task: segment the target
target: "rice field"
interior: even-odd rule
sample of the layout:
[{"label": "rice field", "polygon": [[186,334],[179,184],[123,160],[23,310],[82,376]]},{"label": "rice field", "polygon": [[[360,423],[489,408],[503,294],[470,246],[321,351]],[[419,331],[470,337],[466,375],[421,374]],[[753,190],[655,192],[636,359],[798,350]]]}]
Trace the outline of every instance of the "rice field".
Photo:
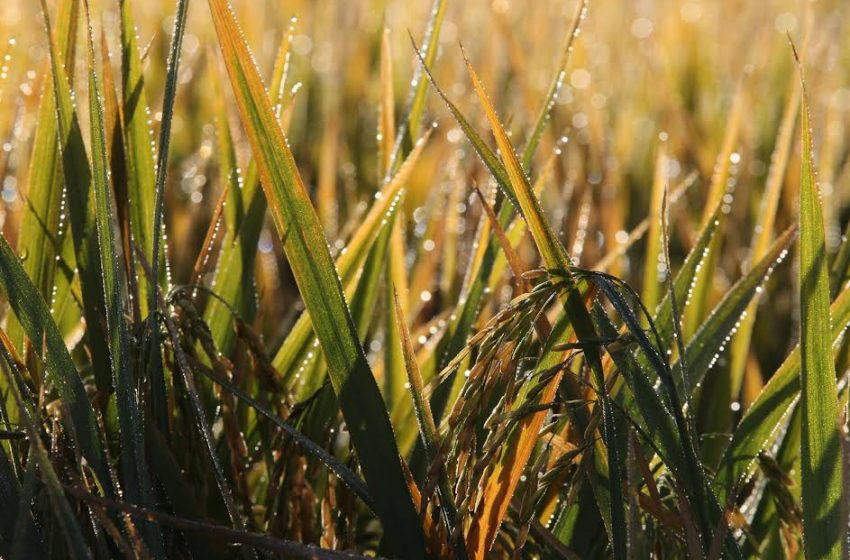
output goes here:
[{"label": "rice field", "polygon": [[841,1],[639,0],[622,4],[592,0],[351,0],[5,0],[0,12],[0,558],[365,558],[440,559],[846,558],[850,551],[850,441],[848,431],[850,228],[850,5]]}]

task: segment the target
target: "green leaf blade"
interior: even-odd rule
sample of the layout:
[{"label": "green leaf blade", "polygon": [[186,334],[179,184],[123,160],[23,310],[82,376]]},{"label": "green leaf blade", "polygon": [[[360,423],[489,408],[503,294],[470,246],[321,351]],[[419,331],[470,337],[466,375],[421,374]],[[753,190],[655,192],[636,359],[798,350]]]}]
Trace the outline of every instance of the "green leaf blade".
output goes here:
[{"label": "green leaf blade", "polygon": [[81,452],[89,463],[107,494],[111,493],[112,487],[103,447],[100,438],[94,411],[59,330],[51,317],[49,308],[24,270],[20,261],[4,237],[0,235],[0,288],[6,296],[13,311],[30,340],[44,341],[45,352],[39,354],[45,365],[48,380],[52,383],[70,413],[65,420],[76,435]]},{"label": "green leaf blade", "polygon": [[293,158],[230,6],[225,0],[209,0],[209,5],[242,120],[253,150],[274,221],[280,235],[301,295],[310,313],[311,321],[324,350],[331,378],[375,503],[377,513],[384,525],[386,538],[395,554],[407,558],[425,558],[424,534],[403,471],[386,409],[358,338],[322,228],[302,182]]},{"label": "green leaf blade", "polygon": [[[122,72],[122,108],[124,141],[126,160],[131,234],[134,244],[147,256],[153,253],[153,214],[156,177],[152,141],[153,136],[149,124],[149,112],[144,78],[131,5],[128,0],[121,0],[120,5]],[[138,306],[142,316],[147,315],[150,285],[141,265],[136,263],[136,274],[138,281]]]},{"label": "green leaf blade", "polygon": [[[17,249],[20,254],[27,256],[23,266],[44,298],[49,301],[53,295],[54,283],[58,283],[56,257],[62,252],[62,245],[67,233],[67,223],[63,227],[61,215],[63,186],[57,139],[56,100],[51,78],[50,63],[45,65],[47,78],[43,85],[43,92],[37,115],[36,132],[32,151],[30,176],[27,193],[26,204],[21,222]],[[78,22],[79,0],[64,0],[58,7],[56,18],[59,23],[57,30],[57,43],[62,52],[60,56],[69,72],[73,75],[76,31]],[[12,320],[6,329],[18,352],[23,350],[23,331],[18,321]],[[62,292],[57,289],[56,297],[62,297]]]},{"label": "green leaf blade", "polygon": [[836,376],[831,350],[830,291],[822,206],[813,161],[813,151],[807,101],[804,90],[802,106],[802,166],[800,192],[800,223],[801,235],[800,248],[801,368],[800,372],[802,419],[801,455],[804,543],[806,554],[809,558],[842,558],[845,545],[846,518],[842,511],[842,486],[843,464],[838,421],[838,406]]},{"label": "green leaf blade", "polygon": [[[107,153],[105,121],[102,88],[96,72],[93,33],[86,3],[88,51],[89,99],[94,203],[101,268],[103,274],[105,313],[112,378],[118,404],[119,427],[122,437],[121,449],[123,478],[122,488],[127,499],[132,503],[148,506],[152,504],[151,484],[145,457],[143,435],[145,431],[136,397],[135,384],[130,366],[129,333],[125,318],[125,309],[119,272],[120,268],[113,226],[113,204],[109,178],[109,161]],[[159,557],[164,556],[161,546],[161,536],[153,524],[145,523],[142,528],[149,545]]]}]

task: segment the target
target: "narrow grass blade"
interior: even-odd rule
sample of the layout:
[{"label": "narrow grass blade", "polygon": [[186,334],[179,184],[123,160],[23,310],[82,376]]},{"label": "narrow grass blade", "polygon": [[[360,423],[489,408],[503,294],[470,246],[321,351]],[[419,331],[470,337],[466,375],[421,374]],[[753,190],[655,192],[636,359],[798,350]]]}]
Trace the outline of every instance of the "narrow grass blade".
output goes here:
[{"label": "narrow grass blade", "polygon": [[[418,137],[427,89],[427,85],[421,75],[421,69],[418,65],[414,73],[414,78],[411,82],[411,98],[407,115],[407,122],[406,141],[410,146],[408,150],[414,146]],[[435,0],[425,37],[425,58],[427,65],[433,64],[437,57],[441,27],[445,16],[448,0]]]},{"label": "narrow grass blade", "polygon": [[[697,275],[712,245],[712,241],[718,230],[720,223],[721,205],[716,205],[714,214],[702,229],[696,242],[688,254],[674,279],[674,291],[677,302],[687,303],[687,299]],[[666,293],[661,302],[655,310],[653,321],[664,344],[669,346],[674,333],[673,315],[670,295]],[[673,271],[668,271],[669,275]]]},{"label": "narrow grass blade", "polygon": [[[153,254],[154,228],[154,200],[156,179],[153,148],[153,136],[149,123],[150,115],[136,29],[130,0],[120,0],[121,31],[123,140],[126,156],[126,170],[130,228],[132,244],[140,248],[145,256]],[[136,303],[143,318],[147,315],[151,289],[147,277],[137,262],[134,269],[127,274],[135,274],[137,284]],[[134,250],[130,256],[135,256]]]},{"label": "narrow grass blade", "polygon": [[227,106],[221,82],[219,67],[219,60],[210,48],[209,53],[210,62],[210,80],[214,99],[214,118],[217,138],[219,172],[223,185],[227,190],[225,197],[226,202],[223,209],[224,220],[229,234],[236,231],[238,226],[243,219],[245,210],[241,194],[241,182],[240,171],[237,164],[235,149],[229,123]]},{"label": "narrow grass blade", "polygon": [[[755,239],[751,248],[750,265],[763,257],[768,250],[774,234],[774,227],[787,168],[800,101],[800,86],[795,83],[786,104],[773,152],[766,185],[759,210],[759,220],[755,229]],[[745,365],[750,352],[750,345],[758,304],[760,297],[757,295],[747,309],[747,316],[743,318],[732,346],[730,372],[729,399],[735,399],[739,393],[744,374]]]},{"label": "narrow grass blade", "polygon": [[358,338],[325,237],[303,185],[295,163],[232,11],[226,0],[209,0],[210,9],[242,119],[253,150],[274,221],[282,240],[298,286],[327,359],[330,376],[385,532],[385,537],[394,553],[405,558],[425,558],[424,533],[405,478],[386,409]]},{"label": "narrow grass blade", "polygon": [[[663,399],[651,380],[654,374],[644,365],[624,346],[609,348],[609,352],[616,367],[620,371],[634,398],[636,409],[633,416],[654,445],[660,457],[677,478],[685,473],[685,460],[680,435],[674,422],[673,415],[669,401]],[[601,305],[597,303],[592,311],[601,336],[612,338],[620,335]],[[614,290],[612,299],[619,304],[619,294]],[[634,325],[639,325],[638,321],[633,321]]]},{"label": "narrow grass blade", "polygon": [[[165,229],[163,223],[165,189],[174,105],[176,97],[179,65],[183,39],[185,32],[188,7],[188,0],[177,0],[173,29],[167,62],[165,86],[156,165],[155,190],[153,205],[153,216],[151,253],[140,253],[149,258],[150,273],[148,277],[150,288],[147,295],[148,313],[147,327],[150,334],[150,341],[146,366],[150,385],[152,416],[163,434],[168,434],[168,430],[165,376],[163,370],[160,335],[156,322],[156,315],[158,292],[157,284],[162,282],[164,291],[168,289],[167,275],[167,266],[161,269],[160,264],[168,265],[163,252]],[[148,165],[143,156],[140,161],[140,165]],[[165,271],[165,278],[161,278],[161,270]]]},{"label": "narrow grass blade", "polygon": [[439,86],[430,71],[427,61],[414,43],[414,48],[425,73],[431,83],[448,108],[454,118],[472,145],[482,162],[495,178],[500,188],[517,210],[521,207],[511,187],[508,172],[496,153],[490,148],[460,111],[455,104],[451,102],[447,96]]},{"label": "narrow grass blade", "polygon": [[[524,270],[514,249],[511,243],[502,227],[494,210],[489,202],[478,186],[474,184],[474,190],[482,205],[484,212],[497,239],[500,245],[507,264],[511,271],[516,289],[521,292],[527,292],[531,290],[531,286],[529,281],[523,277]],[[543,339],[547,336],[541,336]]]},{"label": "narrow grass blade", "polygon": [[[800,397],[801,355],[799,344],[788,356],[744,415],[735,432],[715,477],[714,486],[719,498],[724,501],[727,494],[750,474],[757,455],[771,444],[780,432],[791,406],[795,404]],[[830,356],[850,322],[850,289],[840,293],[830,308],[832,326],[830,338]]]},{"label": "narrow grass blade", "polygon": [[[156,161],[156,171],[155,194],[153,210],[153,225],[152,229],[153,239],[150,261],[153,282],[160,282],[160,271],[163,231],[164,193],[173,118],[174,105],[177,92],[178,75],[183,39],[185,34],[189,0],[177,0],[172,36],[168,56],[160,132],[158,145],[159,149]],[[152,289],[148,295],[149,309],[156,309],[156,290]],[[154,335],[152,348],[156,348]]]},{"label": "narrow grass blade", "polygon": [[383,265],[388,261],[390,242],[395,224],[398,219],[399,205],[395,204],[387,215],[386,220],[368,254],[350,300],[350,311],[358,332],[363,340],[374,322],[375,306],[380,290],[380,281],[384,275],[386,267]]},{"label": "narrow grass blade", "polygon": [[[146,436],[158,453],[150,455],[151,470],[156,473],[157,480],[161,486],[162,492],[168,499],[175,515],[192,519],[200,519],[204,517],[203,510],[196,497],[184,472],[175,458],[166,440],[153,423],[148,423]],[[196,555],[213,560],[220,560],[223,556],[214,543],[209,541],[207,535],[202,536],[187,534],[186,539]]]},{"label": "narrow grass blade", "polygon": [[[409,403],[405,386],[406,372],[402,355],[401,334],[394,318],[394,312],[386,305],[384,315],[385,325],[384,378],[383,382],[384,392],[394,425],[397,429],[401,425],[398,416],[410,410],[406,405],[402,411],[400,403]],[[406,266],[406,245],[403,219],[397,218],[393,226],[385,273],[385,291],[388,301],[392,295],[390,292],[399,292],[401,309],[406,314],[408,310],[405,303],[409,301],[409,284]],[[402,198],[398,204],[404,203]]]},{"label": "narrow grass blade", "polygon": [[[122,440],[121,451],[123,478],[122,488],[125,496],[130,502],[148,506],[152,504],[151,483],[145,458],[144,427],[137,397],[136,384],[130,365],[129,333],[125,319],[125,312],[119,270],[119,260],[113,232],[113,210],[112,193],[109,186],[109,163],[107,153],[105,123],[101,86],[96,71],[93,33],[90,20],[88,2],[84,0],[87,26],[87,60],[89,71],[89,101],[94,203],[100,252],[101,269],[103,273],[105,313],[112,377],[116,395],[118,416]],[[142,527],[148,538],[148,545],[162,557],[161,538],[153,525],[147,523]]]},{"label": "narrow grass blade", "polygon": [[842,502],[843,480],[843,464],[840,440],[842,436],[838,424],[838,408],[836,378],[830,340],[829,283],[824,226],[819,187],[815,176],[809,114],[801,63],[797,58],[803,90],[801,126],[802,130],[802,164],[800,194],[800,253],[801,343],[802,366],[800,372],[802,419],[801,457],[804,545],[807,557],[840,559],[845,556],[847,524]]},{"label": "narrow grass blade", "polygon": [[[400,205],[395,203],[386,216],[376,239],[369,250],[360,273],[355,282],[350,283],[344,293],[349,305],[351,315],[362,344],[366,344],[369,331],[376,321],[376,304],[380,290],[380,284],[386,268],[384,264],[389,259],[389,246]],[[297,400],[307,399],[318,390],[324,382],[327,371],[326,362],[322,353],[316,347],[315,351],[308,352],[307,356],[301,363],[295,376],[298,380],[296,396]],[[386,393],[384,397],[387,411],[394,410]],[[392,343],[390,335],[386,335],[385,345]],[[379,382],[381,377],[376,373]]]},{"label": "narrow grass blade", "polygon": [[[498,230],[503,230],[506,239],[512,247],[518,247],[527,234],[527,223],[521,219],[513,219],[515,215],[509,204],[503,204],[496,218],[496,223],[488,216],[487,223],[495,232],[501,252],[497,254],[492,267],[489,271],[488,285],[491,291],[495,290],[499,281],[503,278],[505,271],[514,267],[509,263],[504,244],[499,238]],[[544,167],[539,173],[534,182],[533,190],[536,197],[541,197],[546,186],[550,184],[554,170],[557,154],[553,153]],[[484,232],[482,224],[482,235],[489,235],[490,232]],[[510,224],[503,227],[502,222]]]},{"label": "narrow grass blade", "polygon": [[125,149],[123,141],[124,131],[122,120],[122,110],[118,95],[106,31],[102,26],[100,35],[103,101],[107,153],[109,160],[110,181],[115,200],[115,215],[119,233],[116,243],[123,249],[124,266],[127,279],[127,296],[130,321],[136,321],[141,315],[138,305],[138,281],[134,274],[133,254],[131,242],[132,238],[129,214],[129,203],[127,189],[127,169]]},{"label": "narrow grass blade", "polygon": [[73,243],[83,301],[83,309],[86,322],[86,336],[91,352],[92,367],[98,389],[105,395],[109,393],[111,386],[108,339],[103,320],[104,298],[104,282],[100,260],[100,249],[97,235],[91,188],[92,175],[68,76],[57,55],[58,47],[44,1],[42,4],[48,38],[60,145],[67,200],[70,213]]},{"label": "narrow grass blade", "polygon": [[[680,362],[681,380],[682,386],[689,387],[688,374],[687,353],[685,347],[685,343],[682,331],[682,320],[679,305],[679,299],[676,294],[675,283],[672,278],[671,263],[669,248],[669,218],[668,193],[665,186],[662,202],[661,219],[662,255],[666,279],[666,295],[669,300],[673,324],[673,331]],[[693,410],[691,392],[686,392],[684,396],[685,405],[687,409],[686,414],[688,434],[693,434],[697,433],[693,423]]]},{"label": "narrow grass blade", "polygon": [[[680,405],[663,399],[651,379],[660,372],[649,368],[636,359],[632,352],[626,347],[609,346],[608,351],[632,392],[636,406],[634,412],[628,413],[634,426],[639,426],[644,440],[664,463],[672,476],[677,492],[677,502],[680,509],[695,510],[699,517],[686,524],[690,529],[687,540],[689,550],[700,556],[708,546],[708,535],[722,519],[720,506],[712,491],[697,457],[693,438],[681,411]],[[643,332],[638,319],[634,317],[618,290],[607,287],[606,292],[634,336],[641,337]],[[618,333],[600,304],[594,305],[594,316],[602,336],[617,337]],[[641,344],[644,359],[657,352],[645,339]],[[733,542],[728,539],[724,543],[730,557],[735,558],[740,556]],[[647,484],[655,484],[652,475],[645,475]],[[669,371],[665,374],[670,384]]]},{"label": "narrow grass blade", "polygon": [[197,289],[203,282],[203,277],[207,268],[210,263],[210,257],[218,237],[222,222],[224,212],[227,206],[228,196],[231,191],[229,185],[225,184],[223,187],[210,217],[210,222],[199,251],[196,257],[192,271],[190,284],[195,287],[194,293],[197,293]]},{"label": "narrow grass blade", "polygon": [[[800,86],[795,82],[785,106],[781,123],[779,127],[765,187],[760,206],[748,263],[749,268],[765,255],[774,236],[775,223],[793,139],[800,98]],[[739,399],[748,361],[752,352],[751,342],[761,295],[757,293],[746,309],[731,345],[729,369],[706,386],[702,399],[718,410],[727,410]],[[723,414],[708,414],[705,419],[705,430],[710,433],[725,433],[731,429],[731,416]],[[718,438],[704,442],[704,456],[709,464],[715,464],[727,442]]]},{"label": "narrow grass blade", "polygon": [[[418,142],[416,147],[395,175],[379,192],[375,202],[346,246],[346,250],[340,254],[336,260],[336,269],[343,284],[348,289],[352,289],[357,270],[361,266],[389,211],[401,201],[400,196],[427,142],[426,136]],[[311,347],[314,337],[309,308],[298,320],[274,357],[273,366],[287,378],[292,376]]]},{"label": "narrow grass blade", "polygon": [[46,304],[25,272],[20,261],[9,246],[4,237],[0,236],[0,287],[7,298],[12,309],[31,341],[39,341],[36,352],[46,368],[47,379],[53,385],[71,415],[63,417],[67,430],[75,435],[82,454],[91,466],[103,491],[108,494],[112,494],[111,480],[93,409],[67,348]]},{"label": "narrow grass blade", "polygon": [[[52,73],[49,61],[45,65],[45,76],[42,95],[38,110],[25,204],[18,237],[18,253],[25,255],[24,268],[45,300],[52,303],[57,265],[57,257],[62,251],[63,240],[68,230],[61,217],[63,186],[59,149],[54,90],[51,79]],[[60,51],[58,55],[71,76],[75,67],[75,49],[79,16],[79,0],[63,0],[58,6],[55,20],[59,22],[56,32]],[[19,323],[13,317],[7,327],[9,336],[18,352],[23,352],[24,333]]]},{"label": "narrow grass blade", "polygon": [[[441,461],[441,445],[438,430],[431,412],[429,401],[425,396],[423,383],[398,294],[394,290],[393,298],[397,327],[400,334],[405,365],[413,401],[413,405],[429,466]],[[448,534],[456,537],[452,537],[452,549],[457,560],[466,559],[466,548],[463,542],[462,532],[456,532],[457,514],[451,485],[445,465],[440,465],[438,473],[438,490],[440,498],[440,508]]]},{"label": "narrow grass blade", "polygon": [[484,108],[502,158],[507,175],[510,192],[508,193],[517,203],[517,208],[526,220],[545,265],[549,268],[570,271],[570,261],[563,246],[546,220],[540,203],[534,193],[528,178],[519,161],[507,134],[490,102],[477,74],[467,60],[467,67],[475,89]]},{"label": "narrow grass blade", "polygon": [[[687,344],[687,363],[690,369],[688,380],[691,385],[684,390],[693,392],[716,363],[720,353],[724,352],[749,304],[759,291],[777,264],[783,260],[797,232],[797,228],[792,225],[777,238],[763,258],[746,274],[732,286],[713,310]],[[681,367],[677,362],[676,367]]]},{"label": "narrow grass blade", "polygon": [[[55,513],[58,527],[73,558],[87,559],[92,557],[70,505],[66,499],[60,482],[43,442],[30,408],[19,391],[16,381],[11,373],[11,369],[18,367],[4,345],[0,344],[7,367],[0,367],[6,380],[6,384],[18,409],[18,415],[28,436],[32,457],[37,463],[50,500],[51,508]],[[5,270],[9,263],[5,262],[8,257],[17,261],[4,237],[0,236],[0,262],[1,274],[5,278]],[[30,283],[31,295],[37,298],[33,285]],[[50,319],[45,304],[42,312]],[[18,262],[16,267],[20,269],[19,274],[25,275]],[[27,319],[20,317],[22,324]],[[43,305],[43,300],[39,300]]]},{"label": "narrow grass blade", "polygon": [[[0,554],[8,556],[11,546],[16,524],[19,520],[19,509],[21,485],[5,449],[0,445],[0,505],[3,509],[0,513]],[[32,519],[31,514],[27,512],[22,515],[28,519],[23,521],[28,521]],[[7,407],[3,408],[7,411]]]},{"label": "narrow grass blade", "polygon": [[659,295],[659,267],[662,263],[661,258],[661,223],[662,203],[667,181],[666,174],[667,159],[665,143],[662,142],[659,147],[656,162],[655,174],[650,195],[649,224],[649,229],[647,237],[647,246],[644,261],[644,267],[642,291],[642,302],[650,309],[654,309],[658,303]]},{"label": "narrow grass blade", "polygon": [[[404,119],[395,134],[395,145],[390,163],[388,167],[388,172],[392,173],[402,160],[404,155],[408,153],[413,149],[418,138],[427,90],[427,83],[422,78],[422,69],[417,65],[411,83],[406,106]],[[447,8],[448,0],[434,0],[424,39],[425,51],[424,58],[429,66],[435,61],[438,52],[440,32]]]},{"label": "narrow grass blade", "polygon": [[[265,221],[267,203],[257,175],[256,162],[251,160],[243,183],[237,180],[238,168],[222,169],[222,173],[228,174],[230,189],[239,194],[241,213],[227,214],[235,220],[226,224],[227,232],[220,251],[212,289],[223,301],[213,298],[204,311],[204,318],[208,325],[217,348],[225,355],[230,355],[235,339],[231,309],[235,310],[244,321],[252,321],[256,310],[256,293],[252,273],[256,257],[258,241]],[[294,30],[291,25],[282,41],[277,53],[269,90],[276,113],[280,120],[285,100],[284,94],[290,54],[291,41]],[[218,149],[231,150],[224,145],[230,137],[229,127],[220,133]],[[218,72],[212,72],[214,83],[220,80]],[[291,107],[292,99],[288,99],[287,108]]]},{"label": "narrow grass blade", "polygon": [[[700,224],[704,226],[710,218],[712,210],[721,202],[727,191],[727,182],[729,178],[732,155],[738,141],[744,107],[744,84],[743,79],[738,85],[728,120],[726,124],[722,146],[718,155]],[[693,286],[690,305],[684,310],[685,324],[684,333],[687,339],[695,332],[705,316],[709,302],[711,283],[711,276],[715,268],[715,260],[720,251],[722,241],[721,237],[717,237],[713,240],[711,248]]]},{"label": "narrow grass blade", "polygon": [[[674,435],[655,409],[663,409],[652,402],[656,394],[644,379],[659,375],[667,368],[656,359],[652,364],[647,355],[641,355],[636,364],[630,365],[621,358],[614,357],[631,387],[641,414],[646,420],[647,430],[658,435],[657,444],[664,452],[665,460],[675,471],[686,477],[682,479],[684,488],[689,491],[696,491],[698,495],[692,495],[692,504],[700,508],[708,508],[701,515],[704,535],[713,532],[720,515],[720,504],[724,503],[725,496],[718,502],[705,488],[707,484],[701,466],[692,452],[680,457],[681,450],[692,451],[694,446],[683,418],[677,418],[678,435]],[[680,373],[672,377],[666,384],[679,386],[675,393],[686,394],[693,391],[725,345],[749,302],[776,264],[786,252],[795,232],[793,226],[781,236],[759,263],[730,289],[691,341],[685,353],[689,370],[687,377]],[[673,286],[677,299],[685,295],[716,230],[718,220],[712,219],[707,224],[696,247],[688,257]],[[669,347],[674,329],[674,315],[668,295],[656,316],[666,317],[659,328],[662,347]],[[616,307],[625,318],[629,316],[628,306],[623,302]],[[637,320],[633,319],[631,331],[636,336],[642,335],[637,329]],[[637,365],[644,373],[628,374]],[[682,403],[678,402],[671,412],[677,413]],[[688,383],[681,388],[682,379]]]}]

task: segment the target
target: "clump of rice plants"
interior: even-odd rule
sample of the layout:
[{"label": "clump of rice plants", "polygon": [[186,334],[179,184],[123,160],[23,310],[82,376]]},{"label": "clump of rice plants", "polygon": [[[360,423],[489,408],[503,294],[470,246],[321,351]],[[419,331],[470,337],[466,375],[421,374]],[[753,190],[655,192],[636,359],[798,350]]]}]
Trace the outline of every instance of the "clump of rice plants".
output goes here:
[{"label": "clump of rice plants", "polygon": [[0,7],[0,195],[0,557],[7,558],[705,558],[844,558],[848,553],[847,327],[850,323],[848,208],[850,90],[842,31],[850,15],[843,2],[746,4],[689,0],[655,0],[626,5],[579,0],[277,2],[270,0],[9,0]]}]

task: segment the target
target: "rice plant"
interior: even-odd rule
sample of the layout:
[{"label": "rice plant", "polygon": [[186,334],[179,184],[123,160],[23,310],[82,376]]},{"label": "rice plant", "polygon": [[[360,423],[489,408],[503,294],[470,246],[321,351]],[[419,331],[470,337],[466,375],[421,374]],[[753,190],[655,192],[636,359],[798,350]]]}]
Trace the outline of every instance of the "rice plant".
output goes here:
[{"label": "rice plant", "polygon": [[845,558],[848,551],[848,394],[850,302],[850,190],[850,52],[844,39],[850,12],[843,1],[750,3],[673,0],[609,3],[587,0],[491,1],[55,0],[8,0],[0,5],[0,228],[0,557],[5,558],[639,558]]}]

